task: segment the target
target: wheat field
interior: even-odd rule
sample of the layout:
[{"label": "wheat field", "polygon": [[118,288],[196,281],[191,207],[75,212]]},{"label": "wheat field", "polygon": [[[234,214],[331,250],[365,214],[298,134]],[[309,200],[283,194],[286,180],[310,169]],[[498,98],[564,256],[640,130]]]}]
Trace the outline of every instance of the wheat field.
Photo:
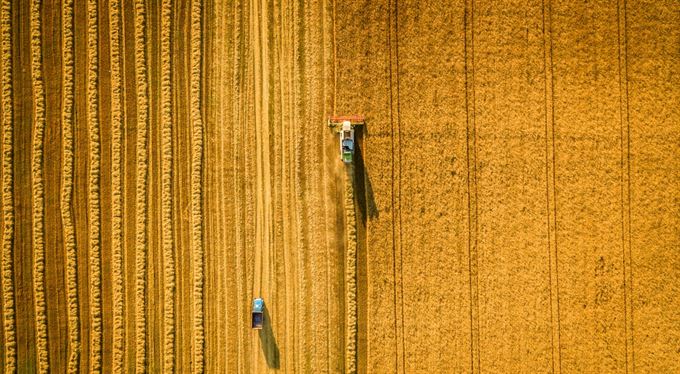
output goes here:
[{"label": "wheat field", "polygon": [[[6,373],[174,373],[342,373],[680,373],[680,5],[677,1],[497,0],[427,1],[409,0],[0,0],[1,138],[0,366]],[[352,166],[341,162],[337,136],[325,126],[328,115],[364,114],[367,123],[355,132],[358,146]],[[251,329],[250,303],[258,296],[266,301],[264,329]]]}]

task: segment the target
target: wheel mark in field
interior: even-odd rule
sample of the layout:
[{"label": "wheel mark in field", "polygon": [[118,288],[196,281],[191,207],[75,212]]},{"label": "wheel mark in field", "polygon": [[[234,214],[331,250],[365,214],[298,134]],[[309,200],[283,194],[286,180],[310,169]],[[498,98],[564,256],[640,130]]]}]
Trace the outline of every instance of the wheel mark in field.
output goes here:
[{"label": "wheel mark in field", "polygon": [[147,64],[145,51],[146,47],[146,12],[144,0],[136,0],[135,5],[134,29],[135,33],[135,66],[137,90],[137,138],[136,151],[137,159],[136,196],[135,263],[136,278],[135,319],[135,338],[136,346],[135,350],[136,372],[146,372],[146,311],[147,243],[147,218],[148,146],[148,113],[149,109],[148,98]]},{"label": "wheel mark in field", "polygon": [[203,125],[201,111],[201,47],[202,43],[201,34],[201,24],[202,10],[200,1],[195,0],[191,1],[191,71],[190,80],[191,142],[191,240],[193,283],[193,363],[195,372],[202,372],[204,365],[204,323],[203,300],[204,271],[203,266],[204,259],[203,236],[202,188],[203,164]]},{"label": "wheel mark in field", "polygon": [[90,341],[91,346],[90,353],[90,372],[101,372],[102,335],[101,284],[101,239],[100,235],[101,217],[100,188],[100,162],[101,152],[100,127],[98,111],[98,15],[97,0],[89,0],[87,4],[88,19],[87,24],[88,29],[87,34],[87,117],[89,128],[89,161],[88,184],[89,229],[90,287],[90,316],[91,320]]},{"label": "wheel mark in field", "polygon": [[631,226],[631,188],[630,151],[630,123],[629,114],[627,33],[626,0],[618,0],[617,7],[618,40],[620,107],[621,141],[621,201],[622,239],[623,277],[624,305],[624,316],[626,367],[626,373],[635,372],[634,347],[634,325],[632,295],[633,291]]},{"label": "wheel mark in field", "polygon": [[284,277],[286,286],[285,291],[286,298],[285,307],[285,321],[282,334],[285,338],[285,370],[289,372],[294,370],[298,349],[295,344],[295,304],[295,291],[294,282],[292,278],[294,273],[294,263],[289,248],[294,247],[288,243],[294,243],[294,233],[291,229],[294,203],[291,193],[293,189],[291,185],[292,151],[290,135],[290,125],[292,116],[291,81],[290,35],[288,19],[289,5],[284,8],[283,4],[279,2],[279,11],[282,19],[279,25],[281,37],[279,44],[281,60],[280,78],[281,82],[280,88],[282,97],[281,104],[281,115],[282,131],[281,135],[283,140],[282,149],[283,153],[281,171],[283,177],[282,192],[283,200],[288,203],[283,205],[284,216],[283,223],[284,240],[283,257],[283,263],[292,265],[283,266]]},{"label": "wheel mark in field", "polygon": [[465,40],[464,48],[465,60],[465,78],[466,94],[465,98],[466,114],[466,151],[468,174],[467,173],[468,223],[469,234],[468,249],[470,294],[471,354],[471,372],[481,372],[479,313],[478,259],[477,236],[478,231],[477,194],[477,184],[476,165],[477,155],[475,109],[475,95],[474,86],[475,82],[474,67],[474,0],[468,0],[465,4],[465,20],[464,24]]},{"label": "wheel mark in field", "polygon": [[542,11],[543,21],[544,57],[545,101],[545,130],[546,164],[546,193],[547,215],[548,246],[549,258],[551,325],[552,332],[551,336],[552,344],[552,372],[561,373],[561,355],[559,289],[557,237],[556,206],[555,135],[554,106],[554,75],[552,59],[553,55],[552,40],[552,12],[550,0],[544,0]]},{"label": "wheel mark in field", "polygon": [[[297,320],[296,327],[298,343],[297,350],[297,371],[306,371],[308,366],[309,351],[308,347],[307,312],[304,308],[307,304],[307,295],[308,289],[306,279],[308,243],[307,229],[303,217],[307,216],[307,207],[304,198],[305,175],[303,171],[302,160],[304,156],[304,142],[300,130],[296,125],[291,132],[295,146],[294,151],[294,182],[295,204],[295,221],[298,249],[297,264],[299,295],[296,299],[297,303]],[[292,95],[293,113],[293,123],[303,122],[306,117],[305,107],[303,101],[307,94],[303,78],[305,74],[304,44],[306,31],[305,18],[305,3],[294,3],[291,20],[293,25],[292,36],[292,46],[291,50],[293,63],[293,68],[291,80],[293,85]]]},{"label": "wheel mark in field", "polygon": [[[402,153],[402,143],[400,113],[400,75],[399,52],[399,33],[398,0],[394,0],[394,57],[396,88],[396,119],[392,124],[396,124],[397,142],[397,167],[398,173],[396,176],[398,203],[397,207],[398,237],[399,263],[399,301],[401,324],[401,346],[400,350],[402,370],[406,372],[405,359],[406,354],[405,341],[405,324],[404,320],[403,287],[403,250],[402,231],[403,227],[402,222]],[[396,265],[396,256],[395,258],[395,267]]]},{"label": "wheel mark in field", "polygon": [[[392,223],[393,299],[394,326],[395,340],[395,372],[405,371],[404,362],[405,364],[403,340],[403,297],[403,290],[401,266],[401,233],[400,218],[401,212],[400,177],[401,167],[399,117],[398,100],[399,102],[398,74],[397,5],[397,0],[388,0],[388,25],[387,46],[389,50],[389,110],[391,130],[391,152],[392,156],[391,171],[392,188],[391,186]],[[395,158],[399,164],[395,166]],[[399,260],[399,270],[397,264]]]},{"label": "wheel mark in field", "polygon": [[37,365],[38,372],[45,373],[49,371],[45,285],[45,262],[44,197],[43,159],[45,124],[45,92],[43,76],[42,53],[42,25],[41,14],[42,0],[33,0],[30,5],[31,51],[31,62],[33,101],[33,119],[34,127],[32,157],[33,226],[33,283],[35,298],[35,310]]},{"label": "wheel mark in field", "polygon": [[13,256],[14,236],[14,197],[13,186],[14,182],[13,163],[13,99],[12,76],[12,47],[11,0],[4,0],[0,9],[0,30],[2,37],[1,43],[2,63],[2,134],[3,138],[2,159],[2,198],[3,232],[2,243],[2,299],[4,342],[4,372],[11,373],[16,371],[17,344],[16,339],[14,266]]},{"label": "wheel mark in field", "polygon": [[[239,47],[234,49],[233,61],[234,86],[232,87],[233,101],[232,105],[234,116],[232,123],[234,124],[232,154],[234,174],[234,214],[238,222],[243,222],[241,213],[243,201],[242,197],[241,166],[243,151],[241,145],[242,134],[241,125],[243,116],[242,93],[244,89],[243,68],[241,61],[243,60],[244,46],[242,1],[234,1],[233,13],[234,17],[234,44]],[[245,298],[245,287],[244,283],[245,271],[243,247],[243,225],[236,224],[234,229],[235,239],[236,288],[237,314],[237,339],[239,343],[244,341],[244,320],[246,313],[242,302]],[[237,351],[237,369],[239,373],[245,372],[244,365],[244,349],[243,344],[238,344]]]},{"label": "wheel mark in field", "polygon": [[114,373],[122,373],[124,365],[125,343],[124,316],[124,295],[123,244],[122,188],[123,180],[122,174],[123,150],[122,144],[123,136],[121,65],[122,61],[120,51],[120,23],[121,9],[119,0],[111,0],[109,6],[111,70],[111,99],[112,143],[111,147],[112,199],[112,236],[111,241],[112,245],[113,303],[113,338],[112,367]]},{"label": "wheel mark in field", "polygon": [[161,7],[161,124],[161,142],[162,154],[161,158],[162,180],[161,184],[162,216],[162,243],[164,278],[163,335],[163,372],[170,373],[175,372],[175,311],[176,269],[174,253],[175,248],[173,226],[173,191],[172,187],[173,181],[173,103],[171,34],[172,26],[172,0],[163,0]]},{"label": "wheel mark in field", "polygon": [[[325,356],[326,366],[326,372],[331,373],[331,344],[332,340],[331,307],[331,275],[332,241],[329,237],[333,226],[329,224],[329,211],[333,207],[328,205],[327,200],[330,193],[327,189],[329,177],[329,170],[328,166],[330,163],[326,156],[324,136],[324,132],[320,132],[321,158],[322,166],[321,191],[325,194],[323,208],[324,214],[323,231],[325,233],[325,276],[325,285],[326,329],[326,352]],[[328,15],[327,8],[327,0],[321,1],[321,29],[322,51],[322,90],[323,104],[322,115],[328,115],[328,89],[327,85],[328,77],[327,69],[328,64],[327,57],[328,48],[326,34],[328,33],[326,24]]]},{"label": "wheel mark in field", "polygon": [[62,125],[62,141],[63,147],[62,184],[60,205],[67,262],[66,266],[67,279],[68,325],[69,342],[68,346],[69,354],[67,370],[70,373],[78,373],[79,367],[81,345],[80,338],[80,323],[78,295],[77,253],[72,201],[74,174],[73,176],[74,159],[74,79],[75,81],[73,19],[74,5],[73,0],[64,0],[62,7],[63,70]]}]

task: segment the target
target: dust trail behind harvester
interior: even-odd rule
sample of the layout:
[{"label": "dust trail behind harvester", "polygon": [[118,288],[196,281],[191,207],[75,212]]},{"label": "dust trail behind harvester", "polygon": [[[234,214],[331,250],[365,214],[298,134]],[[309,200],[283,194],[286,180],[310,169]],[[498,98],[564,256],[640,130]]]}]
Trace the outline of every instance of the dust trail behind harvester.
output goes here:
[{"label": "dust trail behind harvester", "polygon": [[354,165],[349,165],[345,173],[344,183],[345,187],[344,199],[345,221],[345,288],[345,313],[346,319],[345,342],[345,373],[357,373],[357,266],[357,238],[356,215],[354,192]]}]

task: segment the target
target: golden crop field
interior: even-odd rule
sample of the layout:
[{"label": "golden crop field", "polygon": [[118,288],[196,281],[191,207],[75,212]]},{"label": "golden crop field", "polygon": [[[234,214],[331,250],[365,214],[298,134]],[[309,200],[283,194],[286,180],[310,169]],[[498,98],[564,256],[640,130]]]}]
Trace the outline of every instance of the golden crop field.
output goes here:
[{"label": "golden crop field", "polygon": [[[1,142],[0,365],[6,373],[88,372],[329,373],[680,373],[680,5],[679,1],[498,0],[430,1],[404,0],[0,0]],[[351,165],[341,162],[338,136],[325,125],[329,115],[364,115],[366,123],[356,128],[356,150]],[[263,329],[251,329],[251,304],[259,296],[265,301]]]}]

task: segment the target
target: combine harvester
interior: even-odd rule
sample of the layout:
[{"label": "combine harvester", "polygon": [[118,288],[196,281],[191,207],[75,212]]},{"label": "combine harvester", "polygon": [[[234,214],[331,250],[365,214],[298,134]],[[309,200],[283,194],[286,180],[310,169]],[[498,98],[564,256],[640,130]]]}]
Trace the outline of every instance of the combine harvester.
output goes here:
[{"label": "combine harvester", "polygon": [[341,158],[344,163],[349,164],[353,163],[353,156],[355,149],[355,134],[354,127],[356,126],[365,124],[365,120],[364,116],[356,115],[350,116],[331,116],[328,120],[328,126],[339,134],[340,142],[340,148]]}]

